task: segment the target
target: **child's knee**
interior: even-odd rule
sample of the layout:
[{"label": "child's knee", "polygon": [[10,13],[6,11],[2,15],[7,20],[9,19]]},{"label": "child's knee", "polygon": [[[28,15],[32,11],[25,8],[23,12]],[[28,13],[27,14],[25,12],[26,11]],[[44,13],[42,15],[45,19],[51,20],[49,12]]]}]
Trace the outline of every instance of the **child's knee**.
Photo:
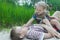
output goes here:
[{"label": "child's knee", "polygon": [[49,22],[51,22],[51,24],[56,24],[58,21],[55,19],[53,19]]}]

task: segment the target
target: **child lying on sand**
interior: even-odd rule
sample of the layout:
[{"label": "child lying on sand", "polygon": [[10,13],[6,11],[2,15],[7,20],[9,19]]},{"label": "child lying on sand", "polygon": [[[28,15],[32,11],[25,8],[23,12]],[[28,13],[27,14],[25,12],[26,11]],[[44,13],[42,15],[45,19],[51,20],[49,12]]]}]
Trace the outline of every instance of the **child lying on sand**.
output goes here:
[{"label": "child lying on sand", "polygon": [[[54,36],[52,34],[48,33],[44,33],[44,32],[43,28],[39,25],[34,25],[36,24],[29,26],[29,28],[24,27],[25,32],[23,33],[24,35],[21,36],[21,29],[23,28],[19,27],[13,28],[11,31],[11,36],[10,34],[11,40],[23,40],[24,38],[32,40],[42,40],[48,38],[52,38]],[[27,34],[25,34],[25,33],[26,33]]]},{"label": "child lying on sand", "polygon": [[[12,39],[15,40],[15,39],[18,40],[18,39],[21,39],[24,38],[26,36],[27,37],[35,40],[43,40],[43,38],[49,38],[53,36],[56,36],[56,37],[60,38],[60,36],[59,33],[55,30],[50,23],[50,21],[53,22],[55,24],[54,21],[51,20],[51,19],[54,19],[55,20],[55,18],[54,17],[50,17],[49,15],[48,16],[46,11],[47,5],[45,2],[39,2],[35,4],[35,8],[36,8],[35,13],[32,18],[27,22],[28,23],[23,26],[21,29],[21,31],[20,32],[18,32],[14,29],[13,32],[10,32],[13,33],[11,35],[13,34],[13,37],[11,36]],[[38,24],[35,25],[35,26],[33,26],[32,27],[30,26],[32,24],[33,20],[36,20]],[[41,29],[41,27],[44,28],[48,31],[48,33],[45,33],[43,29]],[[16,34],[16,36],[14,36],[14,34]],[[36,26],[37,25],[37,26]],[[35,26],[36,26],[36,27]],[[18,35],[19,34],[19,35]]]}]

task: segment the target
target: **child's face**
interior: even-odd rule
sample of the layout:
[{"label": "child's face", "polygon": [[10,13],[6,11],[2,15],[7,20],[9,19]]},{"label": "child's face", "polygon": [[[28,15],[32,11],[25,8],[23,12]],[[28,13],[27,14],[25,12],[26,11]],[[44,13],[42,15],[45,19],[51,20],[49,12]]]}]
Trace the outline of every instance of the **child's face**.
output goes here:
[{"label": "child's face", "polygon": [[37,6],[36,9],[36,11],[39,15],[43,13],[44,12],[44,8],[41,6]]},{"label": "child's face", "polygon": [[18,37],[22,38],[26,35],[21,35],[21,27],[16,27],[15,32],[20,36]]}]

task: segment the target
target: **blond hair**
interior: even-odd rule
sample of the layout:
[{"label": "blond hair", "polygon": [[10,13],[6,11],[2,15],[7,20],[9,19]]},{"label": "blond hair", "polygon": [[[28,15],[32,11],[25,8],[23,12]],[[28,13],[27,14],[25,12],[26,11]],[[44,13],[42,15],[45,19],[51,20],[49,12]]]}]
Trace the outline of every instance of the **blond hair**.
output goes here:
[{"label": "blond hair", "polygon": [[45,10],[48,6],[48,4],[43,1],[39,1],[41,2],[35,3],[35,9],[37,6],[41,6],[44,7]]}]

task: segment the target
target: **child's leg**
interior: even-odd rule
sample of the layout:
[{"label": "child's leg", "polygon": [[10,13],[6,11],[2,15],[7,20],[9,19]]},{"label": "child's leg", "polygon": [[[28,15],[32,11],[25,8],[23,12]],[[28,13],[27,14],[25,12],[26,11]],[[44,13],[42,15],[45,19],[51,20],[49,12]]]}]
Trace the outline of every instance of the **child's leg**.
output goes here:
[{"label": "child's leg", "polygon": [[[47,25],[41,24],[34,24],[37,25],[42,26],[44,28],[50,33],[54,36],[58,36],[59,34],[54,28]],[[48,23],[48,22],[47,21],[47,23]],[[59,35],[59,37],[60,37],[60,36]]]},{"label": "child's leg", "polygon": [[[52,26],[48,20],[48,19],[45,19],[43,21],[47,26],[44,26],[44,27],[46,27],[47,30],[48,30],[48,32],[52,33],[53,35],[57,36],[58,38],[60,38],[60,35],[59,32],[56,31]],[[43,26],[43,25],[42,26]]]},{"label": "child's leg", "polygon": [[60,23],[55,19],[53,19],[49,22],[51,22],[51,24],[55,25],[60,31]]},{"label": "child's leg", "polygon": [[53,28],[46,25],[42,25],[42,27],[43,27],[50,33],[54,36],[58,36],[56,37],[60,38],[60,34],[55,30]]}]

